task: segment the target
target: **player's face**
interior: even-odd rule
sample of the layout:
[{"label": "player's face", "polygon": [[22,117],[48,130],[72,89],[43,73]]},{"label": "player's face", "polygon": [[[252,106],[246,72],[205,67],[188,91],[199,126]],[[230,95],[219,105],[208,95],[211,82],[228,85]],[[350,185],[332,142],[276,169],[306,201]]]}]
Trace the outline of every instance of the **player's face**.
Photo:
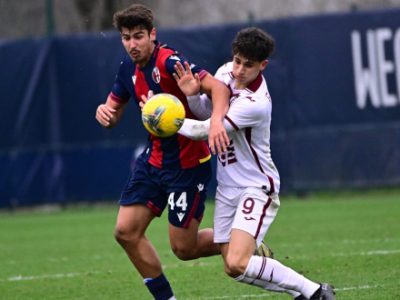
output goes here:
[{"label": "player's face", "polygon": [[260,62],[250,60],[244,57],[239,54],[235,54],[233,58],[233,74],[236,80],[237,85],[236,88],[246,88],[249,84],[255,80],[260,72],[264,70],[268,62],[267,60]]},{"label": "player's face", "polygon": [[156,38],[156,31],[154,27],[150,33],[142,27],[136,27],[130,29],[123,27],[121,31],[121,37],[123,45],[125,49],[130,56],[132,60],[140,66],[144,66],[149,60],[153,51],[155,46],[154,42]]}]

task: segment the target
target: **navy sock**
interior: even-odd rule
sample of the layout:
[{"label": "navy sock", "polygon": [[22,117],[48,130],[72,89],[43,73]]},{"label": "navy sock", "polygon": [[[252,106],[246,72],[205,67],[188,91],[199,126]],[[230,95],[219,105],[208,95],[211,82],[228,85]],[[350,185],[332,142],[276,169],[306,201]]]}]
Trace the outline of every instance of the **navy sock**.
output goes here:
[{"label": "navy sock", "polygon": [[172,297],[173,296],[173,292],[171,287],[167,279],[163,273],[158,277],[156,278],[148,278],[144,279],[144,282],[149,290],[156,300],[166,300]]}]

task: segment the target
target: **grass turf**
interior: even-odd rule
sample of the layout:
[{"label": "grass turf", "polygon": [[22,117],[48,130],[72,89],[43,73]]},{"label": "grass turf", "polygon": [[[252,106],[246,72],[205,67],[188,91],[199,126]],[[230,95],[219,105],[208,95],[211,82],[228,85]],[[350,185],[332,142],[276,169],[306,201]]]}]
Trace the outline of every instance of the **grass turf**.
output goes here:
[{"label": "grass turf", "polygon": [[[366,192],[317,193],[300,200],[294,197],[281,196],[281,207],[277,217],[268,234],[267,241],[274,251],[277,259],[314,280],[332,283],[337,289],[337,299],[400,299],[400,274],[400,190],[379,190]],[[122,250],[113,239],[112,234],[117,211],[117,205],[71,207],[62,210],[50,212],[34,211],[0,212],[0,299],[12,300],[18,299],[151,299],[139,275],[133,268]],[[287,295],[276,294],[235,282],[224,274],[221,257],[214,257],[185,262],[178,260],[169,249],[166,214],[151,225],[147,234],[159,253],[167,275],[178,299],[290,299]],[[213,205],[210,200],[202,227],[211,226]]]}]

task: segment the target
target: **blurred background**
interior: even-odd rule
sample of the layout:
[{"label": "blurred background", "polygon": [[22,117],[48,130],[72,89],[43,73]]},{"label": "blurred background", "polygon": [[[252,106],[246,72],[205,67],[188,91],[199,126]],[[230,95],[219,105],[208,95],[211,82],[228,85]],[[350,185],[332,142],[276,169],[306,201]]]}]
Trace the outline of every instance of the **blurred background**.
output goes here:
[{"label": "blurred background", "polygon": [[146,141],[146,133],[140,121],[140,115],[134,103],[130,103],[121,124],[113,130],[102,129],[94,119],[96,107],[106,99],[124,53],[118,33],[112,27],[112,13],[135,3],[143,3],[154,9],[159,39],[177,49],[192,61],[213,72],[222,64],[230,59],[230,44],[236,32],[246,26],[259,26],[273,35],[277,43],[277,49],[265,73],[274,104],[272,127],[272,154],[281,175],[282,192],[303,194],[315,190],[358,189],[399,186],[400,179],[400,0],[279,0],[204,0],[200,1],[156,0],[145,1],[105,0],[19,0],[0,0],[0,156],[0,207],[7,208],[53,203],[63,205],[76,202],[117,200],[121,189]]},{"label": "blurred background", "polygon": [[157,27],[174,27],[224,24],[229,23],[263,20],[339,12],[350,12],[360,10],[371,10],[400,7],[400,0],[280,0],[252,0],[248,1],[238,0],[205,0],[201,1],[191,0],[182,1],[176,0],[149,0],[145,1],[113,0],[41,0],[34,1],[26,0],[15,1],[8,0],[0,0],[0,17],[2,24],[0,31],[0,38],[16,38],[38,36],[43,36],[49,34],[66,34],[84,32],[95,32],[112,29],[112,16],[115,11],[126,7],[133,3],[142,3],[152,8],[155,14]]}]

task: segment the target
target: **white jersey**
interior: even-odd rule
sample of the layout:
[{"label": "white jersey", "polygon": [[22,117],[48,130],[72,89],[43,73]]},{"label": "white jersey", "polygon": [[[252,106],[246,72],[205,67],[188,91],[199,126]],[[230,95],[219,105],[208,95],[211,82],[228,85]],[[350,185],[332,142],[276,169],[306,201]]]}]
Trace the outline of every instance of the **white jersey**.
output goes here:
[{"label": "white jersey", "polygon": [[[247,232],[254,237],[258,247],[262,241],[277,213],[280,204],[279,199],[280,180],[278,172],[271,157],[270,144],[270,131],[272,104],[265,79],[261,74],[243,90],[234,89],[236,82],[232,72],[232,62],[219,68],[215,77],[226,84],[230,89],[232,93],[228,112],[223,123],[230,137],[230,143],[226,152],[219,155],[217,165],[217,176],[218,184],[216,194],[216,202],[214,218],[214,243],[229,243],[232,229],[237,229]],[[200,121],[186,118],[178,133],[193,139],[206,139],[210,128],[210,119]],[[205,94],[187,97],[190,108],[195,115],[203,119],[209,118],[211,113],[211,101]]]},{"label": "white jersey", "polygon": [[235,79],[232,72],[232,61],[220,67],[215,76],[218,79],[223,82],[231,89],[232,93],[230,100],[230,106],[224,122],[227,128],[228,132],[233,132],[227,151],[218,156],[217,176],[218,186],[237,187],[261,187],[271,193],[279,193],[280,183],[279,173],[272,160],[270,146],[270,131],[272,104],[265,79],[261,74],[245,89],[239,90],[235,89]]}]

